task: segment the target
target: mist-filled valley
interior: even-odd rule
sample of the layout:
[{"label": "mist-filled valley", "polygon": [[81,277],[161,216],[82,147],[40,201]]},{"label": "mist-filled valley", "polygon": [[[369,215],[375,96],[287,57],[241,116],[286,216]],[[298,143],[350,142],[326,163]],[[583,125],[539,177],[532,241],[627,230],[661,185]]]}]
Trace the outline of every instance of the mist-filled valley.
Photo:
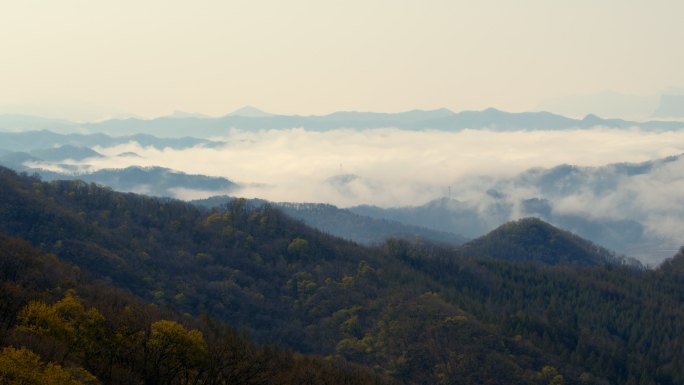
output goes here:
[{"label": "mist-filled valley", "polygon": [[[285,203],[331,204],[367,219],[389,220],[465,239],[477,237],[508,221],[533,215],[654,267],[677,250],[684,222],[684,159],[684,131],[667,122],[616,122],[599,118],[574,120],[557,115],[515,114],[486,110],[467,120],[473,128],[429,128],[446,117],[461,116],[445,110],[408,112],[401,114],[341,113],[320,117],[275,117],[252,108],[250,116],[232,116],[240,120],[226,122],[240,127],[223,126],[220,118],[164,118],[153,120],[128,120],[83,124],[61,122],[56,127],[60,133],[31,130],[46,127],[43,119],[5,120],[5,131],[0,133],[0,164],[30,173],[38,172],[45,180],[74,178],[109,186],[117,190],[187,200],[204,199],[213,196],[245,197]],[[284,127],[267,129],[251,128],[266,119]],[[357,237],[339,231],[337,235],[360,241]],[[294,123],[311,124],[309,128],[286,126]],[[391,122],[405,128],[376,126]],[[108,134],[93,131],[105,127]],[[119,128],[125,135],[112,135]],[[193,130],[194,125],[211,129]],[[148,135],[167,133],[168,137]],[[523,129],[525,123],[534,129]]]}]

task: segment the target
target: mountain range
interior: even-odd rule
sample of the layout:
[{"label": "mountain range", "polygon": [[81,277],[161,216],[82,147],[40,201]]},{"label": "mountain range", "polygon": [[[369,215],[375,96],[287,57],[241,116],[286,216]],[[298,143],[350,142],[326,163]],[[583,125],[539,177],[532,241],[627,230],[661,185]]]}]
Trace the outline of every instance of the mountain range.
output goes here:
[{"label": "mountain range", "polygon": [[192,118],[171,120],[165,117],[149,120],[128,119],[124,120],[111,120],[82,126],[86,129],[95,132],[102,132],[119,135],[146,132],[160,136],[192,136],[204,138],[226,135],[230,128],[258,130],[301,128],[309,130],[322,131],[342,128],[359,129],[368,129],[390,127],[412,130],[434,129],[455,131],[469,128],[478,129],[483,128],[502,131],[517,130],[558,130],[597,127],[623,128],[638,127],[649,130],[670,130],[684,128],[684,122],[665,121],[632,122],[619,119],[603,119],[591,114],[580,120],[545,112],[510,113],[491,108],[483,111],[465,111],[457,113],[444,109],[426,111],[416,110],[399,113],[347,112],[337,112],[321,116],[302,116],[278,115],[254,116],[228,115],[220,118],[206,119],[196,119]]},{"label": "mountain range", "polygon": [[250,130],[260,130],[302,128],[309,130],[320,131],[344,128],[355,129],[367,129],[393,127],[409,130],[425,130],[430,129],[456,131],[466,129],[488,129],[500,131],[523,130],[552,130],[585,129],[598,126],[613,128],[629,128],[636,127],[647,130],[676,130],[684,128],[684,122],[658,120],[638,122],[619,119],[605,119],[591,114],[581,119],[575,119],[547,112],[525,112],[515,113],[502,111],[492,108],[480,111],[470,111],[454,112],[445,108],[434,110],[415,110],[397,113],[387,113],[344,111],[319,116],[275,115],[264,112],[252,107],[247,107],[227,115],[215,118],[184,113],[152,119],[131,118],[127,119],[112,119],[99,122],[85,123],[76,123],[24,116],[8,115],[0,115],[0,130],[9,131],[50,129],[54,131],[71,133],[81,131],[119,136],[131,135],[143,132],[149,135],[179,138],[188,136],[208,139],[214,137],[227,135],[231,128]]}]

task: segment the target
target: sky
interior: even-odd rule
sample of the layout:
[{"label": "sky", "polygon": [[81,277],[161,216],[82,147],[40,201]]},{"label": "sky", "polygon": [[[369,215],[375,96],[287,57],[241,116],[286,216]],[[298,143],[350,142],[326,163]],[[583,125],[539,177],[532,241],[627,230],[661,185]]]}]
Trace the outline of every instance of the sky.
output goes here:
[{"label": "sky", "polygon": [[562,110],[564,98],[611,93],[629,98],[653,98],[669,87],[684,87],[684,55],[680,47],[684,37],[684,2],[677,0],[591,0],[563,1],[525,0],[441,1],[318,0],[182,1],[177,0],[115,1],[70,0],[55,1],[0,1],[0,113],[24,113],[76,120],[92,120],[112,116],[135,115],[149,118],[169,114],[176,109],[219,116],[249,104],[279,114],[323,114],[341,110],[381,111],[386,112],[446,107],[456,111],[492,107],[510,111],[534,110],[548,105]]}]

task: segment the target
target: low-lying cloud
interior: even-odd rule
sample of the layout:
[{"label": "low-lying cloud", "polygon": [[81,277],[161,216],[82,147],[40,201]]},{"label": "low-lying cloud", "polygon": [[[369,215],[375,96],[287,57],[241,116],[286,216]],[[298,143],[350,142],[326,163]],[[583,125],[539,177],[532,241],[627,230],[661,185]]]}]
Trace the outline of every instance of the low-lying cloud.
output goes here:
[{"label": "low-lying cloud", "polygon": [[[479,175],[498,177],[510,176],[532,167],[551,167],[563,163],[584,166],[596,166],[618,162],[641,162],[684,152],[684,132],[646,132],[638,130],[598,129],[591,130],[516,132],[498,132],[483,130],[466,130],[454,133],[441,131],[409,131],[388,128],[371,130],[342,129],[325,132],[315,132],[298,129],[262,131],[256,132],[233,130],[224,140],[227,144],[221,148],[157,149],[132,143],[113,147],[95,149],[108,157],[83,161],[92,170],[104,168],[120,168],[133,165],[166,167],[188,173],[225,177],[246,186],[236,193],[249,197],[256,197],[277,201],[294,201],[327,202],[342,206],[373,204],[381,206],[415,205],[448,194],[449,186],[456,186],[463,177]],[[328,181],[339,174],[357,176],[343,186]],[[128,151],[138,154],[141,158],[115,156]]]}]

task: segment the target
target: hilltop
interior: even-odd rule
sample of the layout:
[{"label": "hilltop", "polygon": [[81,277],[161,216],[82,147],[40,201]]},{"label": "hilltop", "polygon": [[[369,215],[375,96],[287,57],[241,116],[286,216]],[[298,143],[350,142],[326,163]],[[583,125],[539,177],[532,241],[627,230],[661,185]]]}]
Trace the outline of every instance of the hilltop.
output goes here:
[{"label": "hilltop", "polygon": [[458,250],[463,254],[504,260],[537,262],[550,265],[568,264],[589,265],[596,265],[621,263],[621,259],[606,249],[581,238],[569,232],[557,228],[537,218],[526,218],[506,223],[496,229],[481,237],[465,244]]}]

